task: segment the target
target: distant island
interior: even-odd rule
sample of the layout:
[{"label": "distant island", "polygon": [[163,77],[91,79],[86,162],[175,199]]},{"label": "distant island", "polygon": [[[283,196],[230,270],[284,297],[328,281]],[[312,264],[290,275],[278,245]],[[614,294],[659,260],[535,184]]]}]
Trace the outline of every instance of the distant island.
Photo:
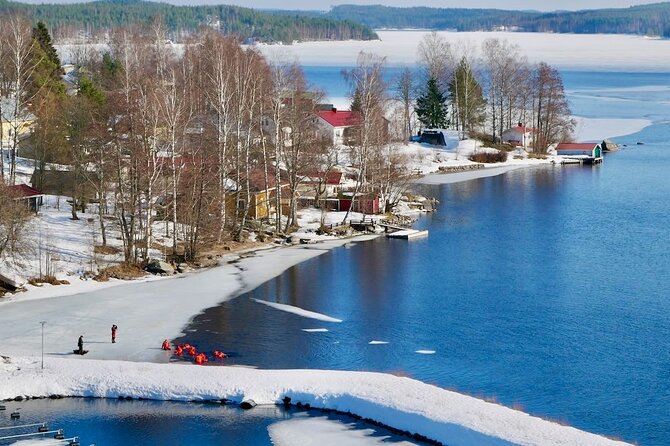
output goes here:
[{"label": "distant island", "polygon": [[[466,31],[489,31],[496,30],[561,33],[594,34],[628,34],[665,37],[670,37],[670,1],[626,8],[552,12],[518,11],[491,9],[438,8],[422,7],[392,7],[377,5],[344,5],[336,6],[326,13],[314,11],[290,11],[291,15],[297,15],[354,21],[375,29],[420,29]],[[273,11],[274,14],[288,15],[286,11]]]},{"label": "distant island", "polygon": [[201,27],[214,28],[227,35],[234,35],[243,40],[259,42],[277,43],[281,42],[289,44],[296,41],[343,40],[373,40],[378,38],[375,32],[366,25],[348,20],[335,19],[324,16],[296,15],[277,15],[253,9],[234,6],[222,5],[179,6],[169,4],[139,0],[106,0],[82,3],[60,4],[31,4],[0,0],[0,15],[15,13],[21,13],[31,18],[35,23],[40,20],[46,23],[56,39],[80,35],[87,37],[103,34],[116,28],[136,25],[145,26],[156,18],[162,19],[170,35],[177,40],[196,31]]}]

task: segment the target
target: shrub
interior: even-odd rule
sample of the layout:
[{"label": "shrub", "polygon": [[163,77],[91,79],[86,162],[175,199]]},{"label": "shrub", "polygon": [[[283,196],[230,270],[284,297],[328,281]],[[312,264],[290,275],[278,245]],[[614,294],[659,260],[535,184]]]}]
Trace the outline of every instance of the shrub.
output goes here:
[{"label": "shrub", "polygon": [[40,287],[42,283],[47,283],[53,285],[66,285],[71,283],[66,280],[58,280],[55,276],[51,275],[46,275],[41,277],[35,277],[28,280],[28,283],[34,286]]},{"label": "shrub", "polygon": [[103,246],[101,245],[98,245],[94,246],[94,252],[97,254],[110,255],[117,254],[121,251],[119,248],[112,246],[107,245]]},{"label": "shrub", "polygon": [[146,275],[139,265],[123,263],[122,264],[110,267],[100,270],[98,274],[93,279],[100,282],[108,281],[111,278],[115,278],[123,280],[129,280]]},{"label": "shrub", "polygon": [[469,160],[474,162],[485,163],[498,163],[507,161],[508,152],[502,151],[490,152],[488,151],[479,151],[470,155]]}]

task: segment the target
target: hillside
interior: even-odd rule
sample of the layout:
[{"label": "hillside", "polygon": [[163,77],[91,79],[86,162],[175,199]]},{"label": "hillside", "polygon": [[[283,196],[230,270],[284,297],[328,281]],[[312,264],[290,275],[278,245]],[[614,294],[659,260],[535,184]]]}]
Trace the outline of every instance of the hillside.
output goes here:
[{"label": "hillside", "polygon": [[469,9],[414,7],[405,8],[376,5],[365,6],[347,5],[336,6],[324,16],[332,19],[357,21],[374,29],[396,29],[411,28],[466,31],[491,30],[504,28],[532,32],[576,33],[580,34],[593,33],[630,34],[670,37],[670,2],[665,2],[617,9],[606,9],[544,13],[531,11],[515,11],[495,9]]},{"label": "hillside", "polygon": [[376,34],[368,27],[362,24],[325,17],[312,17],[292,15],[279,16],[252,9],[225,5],[181,6],[138,0],[106,0],[87,3],[61,4],[30,4],[0,0],[0,15],[15,12],[24,13],[32,17],[34,21],[41,20],[47,23],[52,33],[57,37],[84,30],[89,34],[130,25],[145,25],[157,17],[162,17],[171,35],[176,36],[195,31],[201,26],[211,26],[226,34],[236,35],[243,39],[251,39],[267,42],[283,42],[325,40],[370,40],[377,39]]}]

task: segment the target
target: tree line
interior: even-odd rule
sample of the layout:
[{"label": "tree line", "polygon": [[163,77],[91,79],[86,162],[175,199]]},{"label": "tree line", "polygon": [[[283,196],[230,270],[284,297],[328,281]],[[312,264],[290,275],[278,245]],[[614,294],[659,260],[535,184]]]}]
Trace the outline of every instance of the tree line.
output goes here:
[{"label": "tree line", "polygon": [[[571,112],[559,71],[545,63],[533,64],[528,63],[519,46],[511,44],[505,40],[491,38],[484,41],[480,49],[459,45],[452,45],[443,37],[434,32],[425,36],[418,48],[418,56],[423,73],[416,84],[416,75],[407,67],[399,76],[395,86],[396,98],[402,105],[402,117],[405,138],[413,133],[412,112],[416,116],[422,127],[435,129],[450,128],[457,130],[462,138],[478,134],[496,145],[501,145],[505,131],[519,125],[531,128],[533,135],[529,145],[533,151],[542,154],[546,153],[548,146],[557,142],[569,140],[575,124],[571,117]],[[483,130],[488,136],[480,135]]]},{"label": "tree line", "polygon": [[[155,221],[163,221],[170,252],[192,261],[202,250],[230,240],[242,240],[249,229],[287,233],[296,227],[301,197],[310,188],[314,206],[327,210],[325,184],[330,172],[344,169],[351,181],[350,197],[353,204],[371,194],[379,197],[383,213],[391,211],[405,193],[414,175],[407,151],[401,146],[415,130],[416,114],[424,127],[448,127],[458,130],[462,137],[487,130],[499,141],[505,128],[520,120],[534,123],[537,133],[535,149],[540,152],[566,136],[572,126],[559,73],[545,64],[527,65],[518,47],[493,39],[485,42],[481,57],[452,45],[435,33],[426,36],[418,49],[420,76],[408,68],[389,83],[385,58],[361,52],[355,67],[345,71],[355,124],[348,130],[342,147],[320,128],[317,107],[324,95],[309,85],[299,64],[278,56],[268,59],[255,49],[242,46],[240,40],[209,29],[190,38],[179,52],[165,42],[168,30],[160,19],[142,28],[115,29],[104,51],[90,45],[75,46],[72,56],[75,68],[66,75],[73,86],[65,87],[61,65],[45,23],[35,24],[18,14],[0,17],[0,56],[7,62],[0,66],[0,116],[15,128],[0,162],[3,184],[16,184],[18,153],[34,161],[34,186],[40,187],[41,177],[54,169],[66,169],[72,178],[64,195],[71,197],[72,219],[77,219],[88,202],[94,201],[102,248],[106,246],[110,226],[120,233],[126,262],[146,262],[157,239]],[[35,124],[28,139],[18,138],[18,126],[27,112],[34,116]],[[267,210],[260,216],[254,214],[253,206]]]},{"label": "tree line", "polygon": [[[14,138],[2,157],[3,184],[16,184],[18,154],[34,159],[36,187],[49,170],[66,168],[73,180],[64,194],[71,197],[72,219],[78,219],[87,202],[95,201],[102,247],[106,246],[110,225],[121,233],[125,261],[134,263],[148,260],[150,248],[156,244],[155,221],[164,220],[172,254],[195,260],[202,249],[230,240],[242,240],[247,230],[263,227],[283,234],[296,227],[300,187],[315,188],[316,201],[324,200],[323,186],[339,155],[352,160],[351,174],[357,185],[351,201],[372,190],[380,191],[385,208],[391,206],[410,176],[398,158],[386,158],[389,134],[383,130],[382,64],[376,59],[364,60],[351,73],[351,83],[365,98],[360,109],[361,129],[352,133],[346,148],[334,148],[332,139],[320,132],[314,110],[322,95],[308,86],[300,66],[290,60],[268,60],[255,49],[242,47],[239,39],[209,29],[188,40],[179,53],[166,43],[167,28],[159,19],[144,28],[121,28],[112,33],[107,50],[101,53],[89,45],[78,46],[73,57],[75,69],[67,75],[76,85],[67,91],[61,79],[61,65],[45,25],[41,21],[34,27],[20,14],[0,17],[0,53],[7,62],[0,67],[0,96],[13,105],[0,111],[5,122],[18,123],[27,112],[35,116],[35,124],[29,139]],[[253,218],[252,205],[268,209],[262,218]],[[375,159],[374,169],[366,166]]]},{"label": "tree line", "polygon": [[470,31],[485,31],[499,29],[503,27],[520,31],[589,34],[594,33],[619,34],[629,34],[670,37],[670,3],[664,2],[655,4],[634,6],[627,8],[615,8],[575,11],[562,11],[547,13],[528,11],[517,11],[493,9],[477,9],[414,7],[405,8],[376,5],[344,5],[334,6],[325,16],[340,20],[353,20],[376,29],[390,28],[395,29],[420,29]]},{"label": "tree line", "polygon": [[113,29],[149,23],[155,17],[161,17],[165,24],[170,39],[178,40],[204,26],[210,27],[228,35],[265,42],[284,42],[322,40],[370,40],[379,38],[370,28],[355,21],[339,20],[326,17],[278,16],[248,8],[222,5],[176,6],[171,4],[138,0],[122,1],[99,1],[83,3],[59,4],[31,4],[0,0],[0,15],[18,13],[31,17],[36,22],[41,20],[50,26],[52,34],[57,38],[76,36],[82,32],[89,36],[103,34]]}]

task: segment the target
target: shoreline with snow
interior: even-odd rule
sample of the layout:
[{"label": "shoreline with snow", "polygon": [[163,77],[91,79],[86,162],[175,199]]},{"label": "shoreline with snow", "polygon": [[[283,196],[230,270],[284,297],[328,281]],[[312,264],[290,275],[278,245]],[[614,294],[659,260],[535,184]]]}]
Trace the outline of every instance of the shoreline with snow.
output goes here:
[{"label": "shoreline with snow", "polygon": [[[312,244],[265,248],[223,258],[219,266],[157,280],[120,283],[116,286],[104,286],[87,292],[78,292],[77,288],[69,288],[74,294],[48,296],[48,290],[39,298],[25,299],[15,298],[0,303],[0,337],[3,341],[0,354],[11,356],[39,355],[41,344],[41,327],[39,321],[45,320],[45,356],[61,356],[75,348],[77,338],[83,334],[88,354],[85,359],[114,359],[134,361],[167,362],[171,355],[158,349],[163,339],[174,339],[184,335],[184,329],[192,319],[205,310],[252,290],[297,264],[328,252],[333,248],[373,239],[378,235],[362,235],[348,238],[324,240]],[[118,325],[117,343],[112,345],[109,330],[112,324]],[[56,293],[66,292],[71,285],[43,288]],[[73,360],[84,360],[73,355]],[[295,309],[306,312],[310,309]]]},{"label": "shoreline with snow", "polygon": [[453,446],[478,445],[487,446],[520,445],[567,446],[573,445],[620,446],[628,444],[559,424],[512,409],[408,378],[381,373],[315,370],[260,370],[232,367],[207,367],[114,361],[86,360],[73,367],[68,359],[50,358],[45,369],[41,371],[39,358],[14,358],[0,363],[0,400],[17,396],[48,397],[52,395],[113,398],[124,397],[177,401],[231,400],[238,403],[250,399],[261,405],[279,404],[286,395],[294,402],[309,403],[311,407],[348,412]]},{"label": "shoreline with snow", "polygon": [[[260,370],[238,367],[201,367],[183,364],[167,364],[172,353],[159,350],[161,340],[178,338],[192,319],[203,311],[255,288],[301,262],[326,253],[335,248],[376,238],[371,235],[350,238],[322,240],[314,244],[264,248],[224,257],[220,266],[163,279],[86,285],[92,288],[65,286],[31,290],[26,297],[0,301],[0,337],[3,341],[0,354],[12,357],[11,362],[0,365],[0,398],[59,395],[105,397],[123,396],[185,401],[226,398],[237,401],[250,398],[261,404],[275,404],[287,395],[316,407],[352,412],[399,429],[406,429],[449,444],[621,445],[626,444],[555,423],[476,398],[438,388],[415,380],[379,373],[300,370]],[[549,160],[511,159],[508,163],[465,172],[432,174],[441,166],[472,165],[458,143],[450,149],[456,158],[439,164],[425,158],[426,174],[418,182],[433,184],[447,184],[503,174],[515,169],[550,164]],[[277,311],[288,311],[318,320],[337,320],[337,315],[322,315],[306,309],[277,307]],[[45,320],[45,353],[46,371],[42,375],[34,358],[40,354],[41,320]],[[84,358],[70,354],[80,333],[84,335],[89,354]],[[119,325],[117,344],[111,344],[108,329],[113,324]],[[412,389],[411,394],[396,389]],[[420,147],[428,152],[435,149]],[[430,354],[427,350],[416,353]]]}]

